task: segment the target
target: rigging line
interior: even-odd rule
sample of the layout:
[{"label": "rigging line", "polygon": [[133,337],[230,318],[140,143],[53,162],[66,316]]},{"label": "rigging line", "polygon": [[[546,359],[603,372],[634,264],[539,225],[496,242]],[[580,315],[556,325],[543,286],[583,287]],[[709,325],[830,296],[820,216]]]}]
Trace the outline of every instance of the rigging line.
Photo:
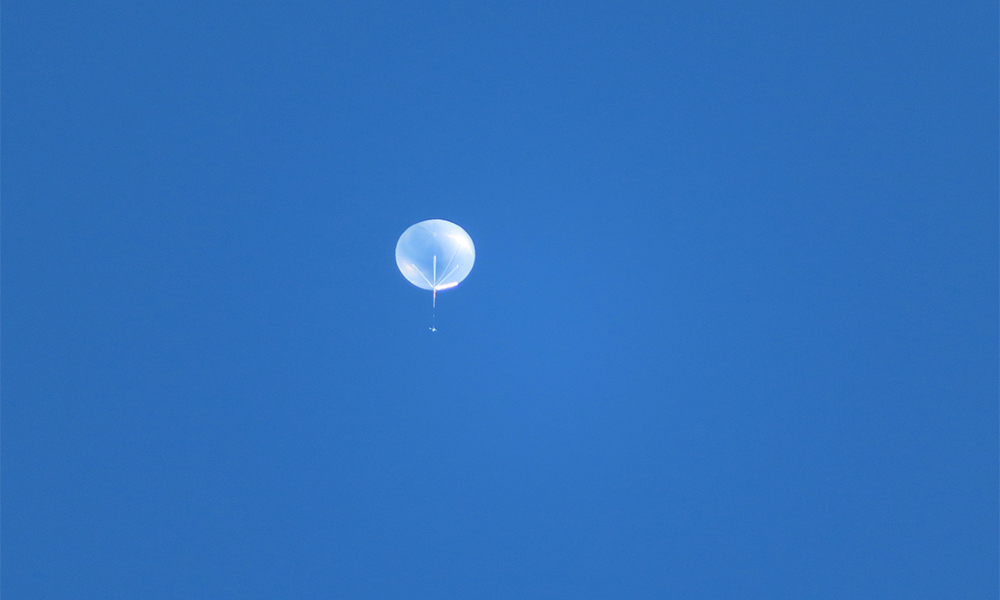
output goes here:
[{"label": "rigging line", "polygon": [[[457,245],[450,259],[447,264],[442,271],[447,271],[448,268],[452,263],[457,253],[461,247],[461,245]],[[447,275],[441,279],[443,280],[446,279]],[[434,284],[437,285],[437,279]],[[447,274],[449,275],[452,273],[450,272]]]},{"label": "rigging line", "polygon": [[417,272],[432,289],[436,286],[428,280],[421,270],[416,267],[417,266],[411,263],[409,266]]},{"label": "rigging line", "polygon": [[458,269],[460,265],[455,265],[448,273],[441,278],[441,281],[445,281],[452,273]]}]

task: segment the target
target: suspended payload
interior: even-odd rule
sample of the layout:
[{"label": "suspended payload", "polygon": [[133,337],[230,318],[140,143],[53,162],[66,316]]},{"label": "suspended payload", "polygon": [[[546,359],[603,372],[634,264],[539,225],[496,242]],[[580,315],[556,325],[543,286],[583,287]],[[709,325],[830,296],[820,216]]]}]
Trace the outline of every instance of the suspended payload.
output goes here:
[{"label": "suspended payload", "polygon": [[475,261],[475,248],[471,238],[463,228],[449,221],[438,219],[433,219],[420,222],[406,229],[397,242],[396,251],[397,266],[408,281],[420,288],[432,291],[432,306],[436,306],[436,292],[454,287],[468,276],[472,269]]}]

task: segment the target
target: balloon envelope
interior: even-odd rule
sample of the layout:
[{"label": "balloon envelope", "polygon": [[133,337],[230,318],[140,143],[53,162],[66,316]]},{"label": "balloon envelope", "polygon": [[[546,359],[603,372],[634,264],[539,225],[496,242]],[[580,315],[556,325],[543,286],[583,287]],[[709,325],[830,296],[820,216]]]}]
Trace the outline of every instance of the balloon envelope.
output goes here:
[{"label": "balloon envelope", "polygon": [[414,285],[427,290],[441,290],[453,287],[466,278],[471,271],[475,260],[475,248],[470,236],[459,226],[446,220],[432,219],[410,226],[399,238],[396,248],[396,262],[404,277]]}]

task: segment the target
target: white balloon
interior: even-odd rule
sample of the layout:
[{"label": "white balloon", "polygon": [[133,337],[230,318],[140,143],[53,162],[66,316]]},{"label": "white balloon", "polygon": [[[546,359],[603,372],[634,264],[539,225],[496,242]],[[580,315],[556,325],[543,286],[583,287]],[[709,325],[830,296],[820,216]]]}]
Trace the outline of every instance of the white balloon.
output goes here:
[{"label": "white balloon", "polygon": [[451,222],[438,219],[433,219],[420,222],[406,229],[399,239],[396,248],[396,262],[401,272],[408,281],[424,290],[433,290],[435,297],[437,291],[454,287],[468,276],[472,269],[475,259],[475,248],[471,238],[463,228]]}]

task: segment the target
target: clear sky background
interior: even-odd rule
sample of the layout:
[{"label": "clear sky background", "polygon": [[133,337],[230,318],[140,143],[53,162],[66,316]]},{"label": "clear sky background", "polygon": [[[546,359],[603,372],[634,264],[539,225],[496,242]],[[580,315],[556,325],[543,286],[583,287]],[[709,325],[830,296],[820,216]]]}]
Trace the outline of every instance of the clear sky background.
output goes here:
[{"label": "clear sky background", "polygon": [[[964,599],[998,597],[998,8],[995,1],[555,2],[71,2],[8,0],[2,21],[2,592],[5,599],[483,598]],[[459,222],[477,244],[477,265],[464,284],[439,296],[436,333],[429,332],[430,295],[407,283],[394,264],[394,245],[405,227],[431,217]]]}]

